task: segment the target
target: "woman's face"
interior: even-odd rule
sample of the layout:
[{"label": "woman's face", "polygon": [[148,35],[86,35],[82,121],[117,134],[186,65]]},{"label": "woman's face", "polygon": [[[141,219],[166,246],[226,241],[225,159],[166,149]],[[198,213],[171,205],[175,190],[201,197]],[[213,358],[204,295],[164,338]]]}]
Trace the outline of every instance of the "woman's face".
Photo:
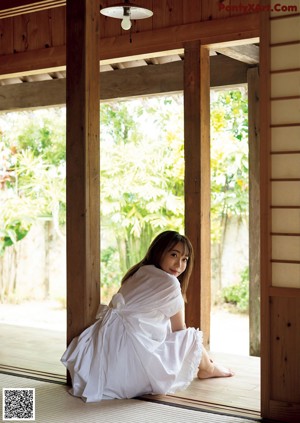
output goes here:
[{"label": "woman's face", "polygon": [[172,249],[164,253],[160,262],[161,269],[170,274],[178,278],[185,270],[187,266],[188,258],[189,258],[186,254],[184,245],[179,241]]}]

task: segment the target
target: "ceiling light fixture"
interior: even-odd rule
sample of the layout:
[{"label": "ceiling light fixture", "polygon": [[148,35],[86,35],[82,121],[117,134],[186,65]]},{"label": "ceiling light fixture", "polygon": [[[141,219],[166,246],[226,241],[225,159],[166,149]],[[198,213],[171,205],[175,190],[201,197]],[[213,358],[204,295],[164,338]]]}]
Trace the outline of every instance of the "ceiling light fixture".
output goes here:
[{"label": "ceiling light fixture", "polygon": [[132,25],[132,20],[142,19],[151,17],[154,13],[152,11],[143,7],[138,6],[129,2],[129,0],[125,0],[123,4],[116,4],[112,6],[101,9],[100,13],[106,16],[119,19],[122,19],[121,26],[123,30],[130,30]]}]

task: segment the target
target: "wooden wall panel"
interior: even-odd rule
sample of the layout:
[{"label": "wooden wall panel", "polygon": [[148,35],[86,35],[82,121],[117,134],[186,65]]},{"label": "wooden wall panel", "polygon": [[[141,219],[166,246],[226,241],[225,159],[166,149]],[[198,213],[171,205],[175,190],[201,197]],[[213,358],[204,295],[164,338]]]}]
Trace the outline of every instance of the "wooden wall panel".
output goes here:
[{"label": "wooden wall panel", "polygon": [[[157,2],[153,1],[153,19],[152,17],[153,23],[153,28],[158,28],[174,26],[181,25],[183,22],[183,2],[178,2],[178,0],[163,0],[165,1]],[[190,8],[189,22],[192,15],[192,10],[198,6],[192,5]],[[160,4],[159,8],[157,8],[159,2]]]},{"label": "wooden wall panel", "polygon": [[12,21],[12,18],[0,20],[0,21],[7,22],[9,21],[13,22],[14,41],[13,49],[18,52],[43,49],[59,45],[65,45],[65,8],[61,7],[34,13],[26,14],[14,17]]},{"label": "wooden wall panel", "polygon": [[300,404],[300,375],[299,356],[298,354],[300,346],[300,298],[285,298],[273,297],[271,303],[270,309],[272,325],[271,328],[271,343],[270,347],[271,353],[271,395],[273,400]]},{"label": "wooden wall panel", "polygon": [[56,46],[65,45],[66,41],[66,33],[65,29],[66,25],[66,9],[65,7],[61,7],[59,8],[53,8],[48,11],[49,15],[50,25],[49,30],[50,28],[50,38],[51,40],[50,45],[52,46]]},{"label": "wooden wall panel", "polygon": [[28,49],[28,34],[27,29],[29,17],[29,15],[21,15],[13,18],[13,44],[14,42],[13,49],[13,53],[17,53],[29,50]]},{"label": "wooden wall panel", "polygon": [[28,17],[27,32],[28,30],[28,47],[32,50],[41,49],[46,47],[52,45],[52,41],[51,37],[49,17],[49,11],[43,11],[43,12],[27,15]]},{"label": "wooden wall panel", "polygon": [[220,18],[225,18],[230,16],[230,12],[224,9],[221,9],[221,5],[227,6],[231,5],[229,0],[225,0],[224,2],[207,0],[202,0],[202,21],[209,20]]},{"label": "wooden wall panel", "polygon": [[[122,30],[119,19],[115,19],[107,17],[101,14],[100,15],[100,39],[102,38],[114,36],[119,36],[122,34]],[[119,1],[113,0],[101,0],[100,3],[100,9],[114,5],[120,3]]]},{"label": "wooden wall panel", "polygon": [[14,45],[13,36],[13,22],[12,18],[7,18],[9,19],[0,19],[0,51],[1,55],[12,54],[13,52]]},{"label": "wooden wall panel", "polygon": [[[61,7],[48,10],[20,15],[12,18],[0,19],[0,26],[2,35],[0,42],[0,50],[1,54],[7,54],[15,52],[21,52],[31,50],[36,50],[42,48],[46,48],[57,45],[65,45],[65,7]],[[9,40],[10,48],[7,48],[7,40]]]},{"label": "wooden wall panel", "polygon": [[154,2],[152,5],[153,17],[151,18],[152,22],[152,29],[158,29],[164,27],[166,24],[167,26],[166,20],[166,16],[164,12],[165,8],[165,5],[163,1],[158,1],[160,2]]},{"label": "wooden wall panel", "polygon": [[202,1],[199,0],[195,2],[195,6],[193,8],[193,12],[191,17],[191,10],[190,3],[187,1],[183,2],[182,21],[183,24],[195,22],[203,20],[202,15]]}]

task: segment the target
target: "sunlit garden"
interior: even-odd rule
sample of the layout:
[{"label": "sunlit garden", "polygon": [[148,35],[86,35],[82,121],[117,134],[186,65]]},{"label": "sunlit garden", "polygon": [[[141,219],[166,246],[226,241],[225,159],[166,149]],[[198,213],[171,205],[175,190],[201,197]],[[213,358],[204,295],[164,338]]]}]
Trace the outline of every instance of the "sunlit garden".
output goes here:
[{"label": "sunlit garden", "polygon": [[[154,97],[101,104],[100,110],[101,252],[101,300],[106,303],[113,292],[118,289],[122,275],[132,265],[141,259],[154,236],[164,229],[184,230],[184,177],[183,98],[180,94],[167,97]],[[66,297],[66,190],[65,107],[0,114],[0,299],[2,304],[20,304],[45,301],[57,309],[64,309]],[[239,313],[247,313],[248,307],[248,124],[247,89],[241,89],[211,92],[211,232],[212,254],[212,305],[228,305]]]}]

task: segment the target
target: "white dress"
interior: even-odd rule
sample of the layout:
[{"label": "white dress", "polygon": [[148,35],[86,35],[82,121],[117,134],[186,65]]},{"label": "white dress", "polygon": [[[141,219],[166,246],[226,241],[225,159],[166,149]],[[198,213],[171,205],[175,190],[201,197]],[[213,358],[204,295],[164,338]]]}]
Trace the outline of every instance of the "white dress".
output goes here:
[{"label": "white dress", "polygon": [[109,398],[131,398],[145,394],[165,394],[186,389],[194,377],[200,362],[202,351],[202,332],[193,328],[172,332],[170,328],[170,317],[177,313],[184,306],[179,282],[177,278],[151,265],[142,267],[129,279],[122,285],[118,293],[113,296],[110,306],[104,306],[99,319],[78,337],[74,338],[60,360],[69,370],[72,380],[71,394],[80,397],[87,402],[94,402]]}]

